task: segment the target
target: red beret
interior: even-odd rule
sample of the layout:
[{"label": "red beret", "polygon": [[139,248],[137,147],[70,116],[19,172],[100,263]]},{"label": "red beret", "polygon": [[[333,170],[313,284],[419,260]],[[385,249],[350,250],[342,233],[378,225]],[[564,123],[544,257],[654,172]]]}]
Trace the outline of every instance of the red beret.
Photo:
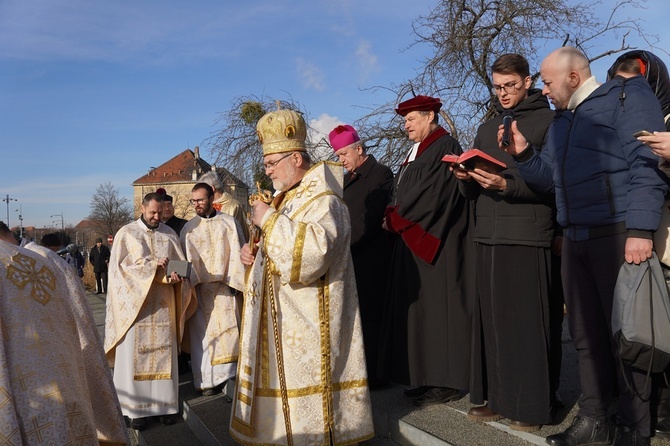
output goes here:
[{"label": "red beret", "polygon": [[433,111],[437,114],[441,108],[442,104],[438,98],[429,97],[429,96],[420,95],[403,102],[401,102],[395,110],[399,115],[404,116],[413,111]]},{"label": "red beret", "polygon": [[340,125],[333,130],[329,133],[329,137],[330,143],[333,148],[335,152],[342,148],[350,145],[361,140],[357,133],[355,129],[350,125]]}]

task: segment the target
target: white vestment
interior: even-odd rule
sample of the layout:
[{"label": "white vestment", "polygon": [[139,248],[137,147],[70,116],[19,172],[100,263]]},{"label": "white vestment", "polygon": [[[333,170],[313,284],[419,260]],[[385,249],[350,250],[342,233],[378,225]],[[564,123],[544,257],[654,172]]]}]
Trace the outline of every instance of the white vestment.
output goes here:
[{"label": "white vestment", "polygon": [[24,249],[0,240],[0,444],[47,444],[116,445],[129,444],[127,432],[100,339],[81,281],[73,269],[52,251],[30,242]]},{"label": "white vestment", "polygon": [[180,235],[183,248],[187,258],[192,263],[191,276],[191,285],[196,291],[198,306],[193,316],[186,323],[190,341],[190,352],[194,386],[198,389],[212,388],[235,376],[236,372],[236,363],[239,352],[238,304],[235,290],[243,291],[245,270],[240,258],[241,236],[239,226],[232,216],[218,212],[211,218],[194,217],[183,228]]},{"label": "white vestment", "polygon": [[276,211],[269,211],[263,218],[260,248],[250,271],[245,290],[237,384],[231,421],[231,435],[244,445],[290,444],[296,445],[329,445],[343,445],[361,442],[374,435],[356,287],[350,248],[350,224],[348,208],[342,199],[343,168],[339,163],[323,162],[315,165],[307,172],[298,186],[288,191]]},{"label": "white vestment", "polygon": [[161,222],[156,230],[148,228],[141,218],[119,229],[110,256],[105,339],[105,351],[114,371],[114,380],[123,414],[131,418],[173,414],[178,412],[178,374],[177,359],[178,347],[183,334],[184,320],[192,314],[194,302],[188,282],[169,283],[164,269],[158,267],[158,259],[185,260],[175,232]]}]

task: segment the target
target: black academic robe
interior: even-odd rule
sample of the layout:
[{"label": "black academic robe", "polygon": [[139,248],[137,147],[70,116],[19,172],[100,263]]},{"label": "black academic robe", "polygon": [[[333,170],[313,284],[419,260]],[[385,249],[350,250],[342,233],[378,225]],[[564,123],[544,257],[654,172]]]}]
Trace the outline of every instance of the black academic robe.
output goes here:
[{"label": "black academic robe", "polygon": [[474,264],[473,245],[469,231],[471,218],[469,203],[458,191],[457,179],[441,159],[447,153],[462,153],[459,143],[439,126],[419,146],[415,160],[403,165],[396,176],[391,204],[387,209],[385,221],[388,229],[398,235],[394,245],[384,318],[379,368],[380,377],[391,381],[414,386],[423,385],[467,389],[469,384],[469,372],[471,345],[471,320]]},{"label": "black academic robe", "polygon": [[389,270],[391,251],[387,233],[382,227],[384,212],[390,198],[390,193],[393,181],[393,173],[389,168],[377,162],[374,156],[370,155],[356,170],[355,174],[347,173],[344,179],[344,200],[348,207],[351,219],[351,251],[355,272],[369,381],[373,384],[377,374],[378,350],[380,339],[382,315]]}]

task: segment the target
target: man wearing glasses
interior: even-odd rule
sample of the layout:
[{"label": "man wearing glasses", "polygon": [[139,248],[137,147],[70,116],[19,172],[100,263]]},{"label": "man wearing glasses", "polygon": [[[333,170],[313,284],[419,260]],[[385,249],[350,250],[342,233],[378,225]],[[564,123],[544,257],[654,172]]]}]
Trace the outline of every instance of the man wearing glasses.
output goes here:
[{"label": "man wearing glasses", "polygon": [[239,313],[237,290],[244,290],[244,267],[240,260],[240,249],[243,236],[238,223],[232,216],[219,212],[213,208],[214,198],[214,191],[207,183],[199,182],[192,187],[190,203],[195,207],[196,216],[186,223],[181,232],[181,242],[188,261],[192,263],[190,282],[196,292],[198,304],[195,313],[186,323],[190,341],[190,350],[194,387],[202,391],[203,396],[210,396],[219,392],[225,382],[235,376],[238,353],[239,333],[238,321]]},{"label": "man wearing glasses", "polygon": [[[473,368],[471,372],[470,398],[472,403],[486,405],[469,409],[468,417],[475,421],[493,421],[504,417],[511,420],[510,429],[533,432],[551,421],[551,398],[559,383],[552,383],[549,374],[550,333],[547,329],[551,285],[551,246],[553,235],[553,195],[533,192],[524,182],[511,156],[499,148],[497,136],[505,114],[513,115],[516,122],[534,145],[541,146],[554,113],[540,90],[533,88],[528,63],[522,55],[506,54],[499,57],[491,67],[495,110],[498,114],[479,127],[474,143],[475,147],[505,163],[508,168],[498,174],[477,168],[468,171],[455,167],[454,172],[459,180],[459,190],[467,198],[475,201],[476,219],[474,235],[477,280],[474,316]],[[563,306],[560,301],[558,310],[562,316]]]},{"label": "man wearing glasses", "polygon": [[245,293],[237,384],[231,423],[231,434],[239,442],[247,445],[266,444],[355,444],[372,437],[373,429],[355,277],[349,248],[351,228],[347,206],[343,201],[343,169],[340,163],[324,162],[312,165],[305,149],[306,125],[301,114],[286,109],[265,114],[256,125],[263,149],[265,171],[279,192],[270,206],[258,199],[253,202],[253,222],[262,231],[257,253],[246,243],[242,249],[242,262],[250,267]]}]

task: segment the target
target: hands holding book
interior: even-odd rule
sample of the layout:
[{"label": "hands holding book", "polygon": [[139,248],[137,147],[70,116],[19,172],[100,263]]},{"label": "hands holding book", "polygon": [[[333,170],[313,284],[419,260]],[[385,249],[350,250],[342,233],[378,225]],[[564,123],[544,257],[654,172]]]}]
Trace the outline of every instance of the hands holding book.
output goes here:
[{"label": "hands holding book", "polygon": [[500,174],[507,166],[503,162],[493,157],[478,149],[471,149],[459,156],[454,154],[446,155],[441,160],[451,164],[450,169],[458,179],[464,181],[475,180],[483,189],[498,190],[504,190],[506,187],[506,179]]}]

